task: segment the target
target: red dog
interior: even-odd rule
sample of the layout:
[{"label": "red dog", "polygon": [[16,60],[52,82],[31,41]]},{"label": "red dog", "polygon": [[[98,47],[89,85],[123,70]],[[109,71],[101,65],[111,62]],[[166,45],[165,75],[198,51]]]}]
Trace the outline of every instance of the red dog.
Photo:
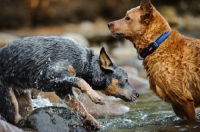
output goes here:
[{"label": "red dog", "polygon": [[119,20],[109,23],[108,26],[114,37],[123,37],[131,41],[138,52],[139,58],[144,59],[143,65],[147,72],[147,76],[149,77],[150,89],[158,96],[165,101],[171,103],[175,113],[178,116],[185,119],[192,120],[197,119],[197,116],[195,112],[195,107],[200,106],[200,40],[192,38],[187,37],[182,35],[177,31],[171,29],[168,23],[165,19],[154,7],[149,0],[142,0],[141,5],[128,11],[125,17]]}]

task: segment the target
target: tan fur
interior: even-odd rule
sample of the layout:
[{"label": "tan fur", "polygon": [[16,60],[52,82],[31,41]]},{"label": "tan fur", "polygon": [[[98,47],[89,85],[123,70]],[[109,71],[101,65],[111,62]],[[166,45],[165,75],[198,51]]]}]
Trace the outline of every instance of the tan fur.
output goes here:
[{"label": "tan fur", "polygon": [[74,68],[70,65],[69,64],[68,69],[69,73],[74,76],[76,75],[76,72]]},{"label": "tan fur", "polygon": [[31,103],[30,93],[28,92],[26,92],[18,96],[16,96],[18,102],[19,110],[19,114],[23,117],[27,116],[29,114],[33,111],[32,102]]},{"label": "tan fur", "polygon": [[18,121],[14,123],[17,123],[18,122],[19,114],[22,117],[24,117],[31,113],[33,110],[32,104],[30,96],[30,92],[29,90],[23,91],[22,91],[19,89],[15,87],[14,89],[13,87],[10,93],[12,98],[13,103],[14,101],[15,112],[16,110],[15,115],[15,120],[16,120]]},{"label": "tan fur", "polygon": [[12,98],[12,103],[14,107],[15,113],[15,119],[14,123],[17,123],[18,121],[19,114],[18,103],[16,97],[12,88],[10,90],[11,100]]},{"label": "tan fur", "polygon": [[[165,101],[171,103],[175,113],[178,116],[185,119],[193,120],[197,118],[195,111],[195,107],[200,106],[200,44],[200,40],[186,37],[182,35],[176,30],[172,30],[167,22],[158,11],[154,8],[149,0],[143,0],[141,5],[128,11],[125,18],[112,22],[112,26],[109,27],[113,35],[121,33],[121,37],[129,39],[134,45],[137,50],[138,54],[142,52],[144,48],[148,47],[148,46],[166,32],[171,31],[170,35],[154,52],[146,57],[143,62],[143,65],[147,72],[147,76],[149,77],[150,89],[158,96]],[[129,21],[126,17],[130,17]]]},{"label": "tan fur", "polygon": [[83,80],[82,80],[77,83],[80,88],[81,86],[81,90],[82,92],[87,94],[93,102],[99,102],[100,104],[104,104],[104,101],[101,96],[90,87],[88,83]]},{"label": "tan fur", "polygon": [[129,94],[128,92],[130,91],[126,91],[122,89],[121,90],[118,86],[118,82],[119,82],[117,79],[113,78],[112,80],[112,84],[109,85],[107,89],[100,91],[103,93],[109,96],[112,96],[119,97],[123,95],[124,96],[127,98],[131,98],[130,99],[132,98]]},{"label": "tan fur", "polygon": [[112,79],[112,84],[109,86],[107,86],[109,87],[101,92],[109,96],[115,95],[116,96],[120,94],[120,89],[115,87],[119,87],[117,86],[118,80],[116,79]]},{"label": "tan fur", "polygon": [[109,66],[113,63],[112,62],[106,53],[102,52],[101,54],[100,52],[100,58],[99,56],[100,62],[100,66],[104,69],[110,70],[108,69],[112,68]]}]

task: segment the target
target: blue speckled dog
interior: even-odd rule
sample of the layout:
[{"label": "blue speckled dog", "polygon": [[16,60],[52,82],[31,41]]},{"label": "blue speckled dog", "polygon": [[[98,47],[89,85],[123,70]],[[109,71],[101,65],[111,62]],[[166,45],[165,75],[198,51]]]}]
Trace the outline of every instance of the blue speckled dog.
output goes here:
[{"label": "blue speckled dog", "polygon": [[79,43],[69,38],[52,36],[50,37],[39,37],[27,37],[8,44],[0,50],[0,114],[9,122],[14,124],[18,122],[18,103],[14,91],[23,91],[30,88],[35,88],[46,92],[55,91],[60,98],[65,100],[70,107],[71,107],[84,118],[86,122],[90,124],[96,129],[100,129],[98,122],[89,114],[73,94],[72,87],[76,87],[88,95],[93,102],[101,104],[104,104],[102,97],[97,94],[93,89],[101,91],[107,95],[118,97],[126,101],[135,101],[139,96],[135,89],[129,84],[127,74],[119,67],[112,62],[102,47],[100,55],[94,54],[92,50]]}]

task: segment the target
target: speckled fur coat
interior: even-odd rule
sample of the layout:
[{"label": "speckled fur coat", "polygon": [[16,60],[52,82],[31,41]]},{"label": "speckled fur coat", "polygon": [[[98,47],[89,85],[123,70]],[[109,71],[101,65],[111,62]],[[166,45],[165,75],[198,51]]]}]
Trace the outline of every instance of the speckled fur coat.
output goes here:
[{"label": "speckled fur coat", "polygon": [[[96,120],[89,114],[73,94],[72,87],[76,87],[88,95],[93,102],[100,104],[104,104],[103,98],[99,95],[93,89],[101,91],[107,95],[118,97],[126,101],[135,101],[139,95],[129,83],[127,73],[121,68],[112,62],[106,53],[104,48],[101,49],[100,54],[95,54],[92,50],[77,42],[69,38],[64,37],[52,36],[45,37],[43,36],[35,36],[19,39],[8,44],[0,50],[0,114],[8,121],[13,124],[18,122],[18,101],[15,95],[15,91],[20,92],[30,88],[36,88],[36,89],[49,92],[54,91],[62,99],[67,103],[67,105],[82,116],[84,120],[84,124],[90,124],[91,128],[99,131],[100,126]],[[28,100],[28,96],[27,99],[21,99],[24,101]],[[29,101],[27,104],[32,105]],[[32,108],[29,105],[28,108]]]}]

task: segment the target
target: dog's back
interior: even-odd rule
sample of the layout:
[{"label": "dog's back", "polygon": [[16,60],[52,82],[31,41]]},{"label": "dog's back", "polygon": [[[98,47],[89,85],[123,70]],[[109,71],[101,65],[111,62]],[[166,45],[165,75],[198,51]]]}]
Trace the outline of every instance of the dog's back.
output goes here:
[{"label": "dog's back", "polygon": [[[22,88],[26,85],[21,85],[17,82],[22,82],[18,80],[22,80],[28,84],[26,84],[27,88],[36,87],[37,83],[36,78],[42,78],[42,75],[46,73],[47,68],[57,70],[63,70],[63,68],[67,70],[66,66],[71,65],[76,68],[78,66],[76,73],[80,73],[84,71],[84,67],[80,68],[88,61],[86,59],[88,54],[91,50],[84,46],[71,39],[63,37],[57,37],[53,36],[51,37],[27,37],[13,42],[1,49],[0,56],[0,75],[3,81],[12,80],[16,80],[11,82],[18,86],[18,87]],[[31,85],[36,84],[35,87]],[[38,70],[40,72],[34,72]]]}]

